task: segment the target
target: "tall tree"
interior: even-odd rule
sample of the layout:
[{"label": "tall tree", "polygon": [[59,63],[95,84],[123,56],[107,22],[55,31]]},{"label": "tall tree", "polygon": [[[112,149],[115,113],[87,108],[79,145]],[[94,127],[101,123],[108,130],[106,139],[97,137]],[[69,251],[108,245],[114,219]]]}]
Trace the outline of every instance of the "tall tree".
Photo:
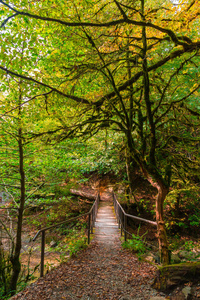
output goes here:
[{"label": "tall tree", "polygon": [[[44,93],[48,93],[47,103],[62,103],[63,107],[62,117],[57,116],[60,121],[54,131],[61,140],[73,135],[93,134],[104,127],[123,132],[126,138],[126,145],[132,158],[150,183],[157,188],[158,192],[156,203],[156,217],[158,225],[158,234],[161,259],[164,264],[169,263],[168,247],[164,223],[163,204],[169,189],[171,174],[175,156],[174,151],[170,146],[171,141],[176,142],[173,132],[173,126],[187,127],[184,119],[179,116],[184,109],[194,121],[190,126],[195,128],[199,120],[199,114],[196,108],[191,105],[195,95],[199,90],[199,78],[198,67],[200,43],[198,33],[199,16],[198,11],[198,1],[194,0],[176,4],[169,1],[125,1],[84,1],[80,3],[74,0],[67,5],[62,1],[47,1],[40,2],[17,1],[13,0],[11,5],[1,0],[3,11],[2,26],[14,31],[20,19],[30,32],[34,28],[36,35],[35,43],[32,47],[40,56],[39,65],[31,70],[24,72],[14,68],[8,58],[10,50],[1,55],[5,63],[0,66],[1,74],[6,74],[26,80],[31,89],[41,87]],[[64,114],[66,102],[69,107],[76,108],[73,127],[68,123],[68,114]],[[189,130],[187,139],[193,139],[197,143],[197,137],[192,137],[192,130]],[[186,139],[183,130],[177,141]],[[183,81],[187,86],[182,89]],[[31,56],[27,64],[32,60]]]}]

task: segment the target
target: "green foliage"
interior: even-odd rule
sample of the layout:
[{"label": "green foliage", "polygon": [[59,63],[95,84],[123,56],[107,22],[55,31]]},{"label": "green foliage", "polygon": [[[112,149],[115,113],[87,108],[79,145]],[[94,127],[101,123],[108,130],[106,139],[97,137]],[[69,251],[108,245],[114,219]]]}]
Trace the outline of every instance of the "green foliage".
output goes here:
[{"label": "green foliage", "polygon": [[200,191],[198,184],[192,184],[191,182],[187,182],[182,188],[179,182],[179,188],[175,188],[171,190],[166,199],[165,207],[169,214],[169,216],[166,221],[166,226],[169,232],[175,228],[177,232],[179,227],[180,230],[197,230],[200,224],[200,207],[199,203]]},{"label": "green foliage", "polygon": [[87,238],[85,237],[82,237],[78,238],[77,240],[77,238],[71,241],[68,246],[69,256],[72,257],[76,257],[79,252],[80,251],[86,248],[87,246]]},{"label": "green foliage", "polygon": [[[186,182],[185,185],[180,186],[181,183],[179,183],[179,188],[173,188],[168,194],[166,198],[165,207],[170,204],[171,208],[175,208],[176,202],[177,202],[177,198],[180,196],[181,205],[185,205],[186,204],[188,209],[190,209],[192,208],[197,204],[199,200],[198,200],[200,193],[200,188],[197,184],[193,184],[190,182]],[[190,201],[186,201],[189,199],[190,199]]]},{"label": "green foliage", "polygon": [[147,245],[146,247],[144,236],[148,233],[146,233],[141,236],[139,236],[139,229],[137,235],[133,234],[132,233],[132,238],[127,240],[127,241],[122,243],[122,246],[127,249],[128,249],[133,252],[138,253],[136,254],[140,257],[143,254],[148,250]]},{"label": "green foliage", "polygon": [[84,249],[88,246],[87,242],[87,238],[85,234],[85,225],[83,224],[77,224],[75,228],[69,229],[66,232],[65,230],[66,237],[53,249],[51,250],[62,253],[61,254],[61,261],[65,261],[66,259],[66,257],[74,257],[78,255],[79,251],[83,250]]},{"label": "green foliage", "polygon": [[181,235],[177,235],[175,236],[170,238],[170,249],[171,251],[175,251],[176,253],[183,252],[182,255],[184,256],[184,260],[191,261],[199,261],[200,254],[199,253],[199,241],[197,240],[190,240],[187,238],[181,236]]},{"label": "green foliage", "polygon": [[[149,212],[149,205],[151,201],[146,199],[140,199],[139,204],[138,205],[142,207],[145,211],[145,212]],[[150,212],[154,215],[155,214],[155,210],[153,210]]]},{"label": "green foliage", "polygon": [[183,246],[185,250],[190,251],[195,248],[196,245],[197,244],[192,241],[185,241],[184,246]]},{"label": "green foliage", "polygon": [[200,222],[200,210],[199,208],[195,215],[194,214],[190,215],[188,219],[189,221],[190,226],[199,226]]},{"label": "green foliage", "polygon": [[[86,203],[83,201],[80,202],[78,197],[72,196],[64,196],[57,199],[52,200],[54,201],[50,201],[43,199],[41,203],[38,199],[35,204],[37,205],[35,206],[30,206],[29,211],[29,213],[27,210],[27,220],[30,225],[32,224],[38,228],[43,227],[49,226],[68,219],[72,218],[89,211],[90,207],[91,207],[92,203],[88,202]],[[34,211],[36,212],[35,215],[34,220],[31,216]],[[70,224],[65,224],[67,225],[63,225],[63,228],[67,228]]]},{"label": "green foliage", "polygon": [[[2,140],[0,147],[0,172],[3,179],[4,191],[8,191],[16,206],[20,201],[20,184],[18,159],[16,149],[18,137],[17,127],[23,128],[24,158],[24,169],[26,176],[26,200],[28,205],[47,198],[49,194],[58,199],[66,195],[67,191],[55,187],[66,181],[69,187],[71,180],[84,182],[83,175],[97,171],[102,174],[112,171],[116,174],[121,170],[124,160],[118,153],[128,146],[132,157],[150,181],[167,187],[172,182],[173,189],[178,189],[174,184],[178,177],[185,185],[186,179],[193,182],[192,175],[199,176],[199,105],[197,105],[199,97],[199,34],[198,1],[173,4],[173,1],[168,1],[168,9],[163,6],[164,1],[134,1],[132,6],[112,1],[95,0],[69,1],[67,5],[64,0],[42,1],[13,0],[11,6],[1,1],[1,46],[0,58],[3,63],[0,67],[1,86],[3,93],[0,105],[1,124],[0,133]],[[181,229],[187,225],[184,219],[195,207],[195,201],[184,201],[190,199],[186,191],[182,191],[180,210],[185,212],[184,217],[175,221]],[[188,218],[189,225],[198,227],[199,211]],[[53,222],[60,216],[50,208],[47,213],[47,222]],[[82,138],[90,137],[91,141],[78,140],[78,136]],[[49,21],[42,22],[40,18],[48,17]],[[48,146],[52,141],[61,145]],[[50,22],[54,19],[54,27]],[[173,210],[173,202],[169,203]],[[13,8],[17,13],[13,15]]]}]

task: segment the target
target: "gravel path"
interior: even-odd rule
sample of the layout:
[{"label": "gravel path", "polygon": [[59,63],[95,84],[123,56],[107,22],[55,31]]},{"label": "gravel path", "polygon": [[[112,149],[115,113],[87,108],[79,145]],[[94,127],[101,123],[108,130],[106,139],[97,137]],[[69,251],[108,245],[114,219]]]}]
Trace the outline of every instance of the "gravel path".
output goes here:
[{"label": "gravel path", "polygon": [[138,299],[142,300],[149,299],[153,296],[166,296],[151,288],[151,284],[154,276],[155,268],[147,263],[138,261],[137,257],[122,248],[121,244],[119,231],[111,204],[108,202],[101,202],[101,206],[98,212],[98,217],[96,223],[94,238],[88,248],[84,251],[75,259],[70,259],[67,263],[63,264],[45,276],[29,286],[22,292],[12,297],[12,300],[20,299],[21,300],[30,300],[34,299],[41,300],[49,299],[54,300],[68,299],[70,300],[83,299],[92,300],[101,299],[105,300],[110,299],[123,300]]}]

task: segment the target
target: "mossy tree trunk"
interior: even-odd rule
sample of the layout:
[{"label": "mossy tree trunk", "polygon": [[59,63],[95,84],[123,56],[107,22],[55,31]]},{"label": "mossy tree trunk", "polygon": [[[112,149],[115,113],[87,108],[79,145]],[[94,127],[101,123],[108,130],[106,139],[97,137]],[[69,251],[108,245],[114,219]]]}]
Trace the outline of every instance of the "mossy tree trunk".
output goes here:
[{"label": "mossy tree trunk", "polygon": [[[135,179],[134,177],[135,171],[133,167],[133,165],[134,161],[133,161],[131,156],[126,147],[125,150],[126,166],[126,171],[128,180],[128,184],[130,199],[133,199],[133,202],[136,203],[137,203],[136,199],[134,195],[135,184],[134,183]],[[131,200],[130,201],[131,203]]]},{"label": "mossy tree trunk", "polygon": [[[143,156],[141,164],[143,173],[149,182],[157,189],[158,193],[156,199],[156,214],[157,228],[159,247],[160,256],[161,262],[165,265],[169,263],[169,255],[167,237],[166,233],[164,220],[163,215],[163,207],[164,201],[168,192],[168,187],[165,182],[162,176],[157,168],[156,155],[157,142],[156,133],[156,128],[154,119],[154,115],[152,111],[152,105],[150,97],[150,85],[148,68],[147,55],[147,51],[148,47],[147,42],[146,28],[144,25],[142,28],[142,41],[143,47],[141,53],[143,60],[142,64],[143,74],[143,96],[146,108],[146,113],[150,131],[149,148],[147,162],[145,160]],[[145,1],[141,0],[141,13],[143,21],[145,22],[145,9],[144,11]]]},{"label": "mossy tree trunk", "polygon": [[21,240],[22,230],[23,213],[24,209],[25,197],[25,182],[24,165],[23,161],[24,161],[23,147],[22,136],[22,130],[20,127],[18,132],[19,136],[18,144],[19,146],[19,159],[20,179],[20,205],[18,211],[17,231],[15,247],[13,255],[11,257],[12,269],[12,274],[10,284],[10,288],[11,294],[15,294],[18,279],[21,269],[20,258],[20,254],[22,242]]},{"label": "mossy tree trunk", "polygon": [[11,295],[14,295],[16,291],[18,278],[21,270],[20,255],[22,244],[22,228],[23,216],[25,201],[25,181],[24,160],[24,145],[23,140],[22,119],[22,110],[21,105],[22,101],[22,97],[21,82],[19,84],[19,102],[18,121],[18,125],[17,140],[18,144],[19,162],[20,187],[20,195],[18,213],[17,225],[16,234],[16,238],[15,243],[14,250],[11,254],[10,261],[11,259],[12,267],[12,273],[9,288]]},{"label": "mossy tree trunk", "polygon": [[174,265],[170,265],[164,266],[158,269],[156,273],[156,277],[153,284],[153,287],[159,290],[163,291],[167,290],[171,288],[187,282],[193,282],[197,281],[198,282],[200,278],[200,264],[199,262],[195,262],[193,263],[185,263]]},{"label": "mossy tree trunk", "polygon": [[165,201],[166,196],[168,193],[168,187],[167,187],[162,183],[161,182],[159,183],[155,185],[153,185],[157,187],[158,193],[156,199],[156,215],[157,227],[157,231],[159,246],[160,257],[161,263],[165,265],[169,264],[170,260],[169,255],[168,244],[166,231],[163,213],[164,199]]}]

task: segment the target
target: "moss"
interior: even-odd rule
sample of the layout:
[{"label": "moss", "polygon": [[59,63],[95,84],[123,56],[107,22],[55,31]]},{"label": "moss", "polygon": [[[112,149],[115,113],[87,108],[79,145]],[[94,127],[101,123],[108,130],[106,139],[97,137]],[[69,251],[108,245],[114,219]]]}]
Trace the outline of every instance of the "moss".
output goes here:
[{"label": "moss", "polygon": [[157,274],[153,285],[156,289],[161,290],[163,291],[179,284],[191,281],[195,281],[199,279],[200,275],[200,262],[193,262],[195,263],[187,262],[189,263],[185,263],[170,265],[159,267],[158,268]]}]

